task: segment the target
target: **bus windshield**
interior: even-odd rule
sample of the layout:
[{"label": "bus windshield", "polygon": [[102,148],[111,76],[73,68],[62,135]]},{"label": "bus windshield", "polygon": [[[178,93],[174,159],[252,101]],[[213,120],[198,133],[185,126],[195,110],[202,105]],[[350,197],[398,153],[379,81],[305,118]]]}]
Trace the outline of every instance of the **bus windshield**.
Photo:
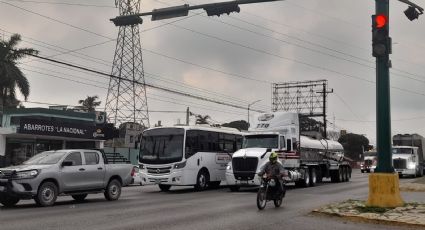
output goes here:
[{"label": "bus windshield", "polygon": [[178,128],[160,128],[158,129],[148,130],[144,132],[142,137],[140,149],[140,156],[139,158],[141,163],[152,164],[165,164],[169,163],[178,162],[182,160],[183,156],[183,149],[184,129]]},{"label": "bus windshield", "polygon": [[392,153],[395,154],[413,154],[413,149],[411,148],[392,148]]},{"label": "bus windshield", "polygon": [[248,136],[244,136],[243,143],[243,148],[278,148],[278,135],[246,135]]}]

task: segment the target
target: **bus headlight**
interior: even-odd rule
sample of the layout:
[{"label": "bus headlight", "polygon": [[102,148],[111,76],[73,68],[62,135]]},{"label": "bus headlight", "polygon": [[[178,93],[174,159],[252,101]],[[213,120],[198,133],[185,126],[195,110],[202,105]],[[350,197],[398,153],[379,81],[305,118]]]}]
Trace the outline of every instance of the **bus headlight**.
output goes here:
[{"label": "bus headlight", "polygon": [[176,163],[173,168],[176,169],[180,169],[185,167],[186,165],[186,161],[183,162],[179,163]]}]

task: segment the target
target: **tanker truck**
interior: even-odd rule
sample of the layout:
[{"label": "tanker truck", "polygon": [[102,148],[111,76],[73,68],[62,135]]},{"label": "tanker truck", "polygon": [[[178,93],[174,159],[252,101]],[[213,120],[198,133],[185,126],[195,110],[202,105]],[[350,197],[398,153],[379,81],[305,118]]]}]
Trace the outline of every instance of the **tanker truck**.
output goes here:
[{"label": "tanker truck", "polygon": [[302,135],[300,131],[300,117],[298,113],[278,112],[272,113],[264,113],[259,115],[252,124],[252,128],[244,135],[242,148],[233,153],[231,162],[227,165],[226,172],[226,181],[232,191],[237,191],[240,187],[255,186],[260,186],[260,179],[257,174],[262,166],[266,163],[271,152],[277,152],[281,163],[288,172],[287,182],[292,182],[301,187],[314,186],[322,181],[323,178],[330,178],[332,182],[346,182],[350,180],[351,176],[351,167],[344,157],[344,150],[341,144],[335,141]]}]

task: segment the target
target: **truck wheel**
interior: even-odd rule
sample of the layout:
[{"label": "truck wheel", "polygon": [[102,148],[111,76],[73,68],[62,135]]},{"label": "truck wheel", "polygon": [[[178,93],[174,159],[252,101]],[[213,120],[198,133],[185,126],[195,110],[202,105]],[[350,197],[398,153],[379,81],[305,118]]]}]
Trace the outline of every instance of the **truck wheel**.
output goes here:
[{"label": "truck wheel", "polygon": [[238,192],[240,189],[240,187],[238,186],[229,186],[230,191],[233,192]]},{"label": "truck wheel", "polygon": [[200,170],[197,176],[197,182],[196,180],[195,190],[197,191],[201,191],[206,190],[209,182],[209,175],[207,171],[205,170]]},{"label": "truck wheel", "polygon": [[313,187],[315,186],[317,182],[317,178],[316,169],[314,168],[310,168],[309,172],[310,170],[309,178],[310,176],[309,181],[310,179],[309,183],[309,186]]},{"label": "truck wheel", "polygon": [[58,189],[56,185],[52,182],[45,182],[39,187],[38,191],[37,196],[34,198],[36,203],[40,206],[45,207],[54,205],[58,195]]},{"label": "truck wheel", "polygon": [[17,197],[10,196],[6,195],[1,195],[0,198],[0,203],[5,207],[9,207],[7,208],[13,207],[21,200]]},{"label": "truck wheel", "polygon": [[333,183],[338,183],[339,181],[339,170],[332,170],[330,171],[331,181]]},{"label": "truck wheel", "polygon": [[339,179],[338,177],[338,182],[343,182],[344,180],[344,171],[342,167],[340,166],[338,171],[338,175]]},{"label": "truck wheel", "polygon": [[310,171],[307,167],[305,170],[304,179],[302,179],[298,182],[300,183],[296,183],[297,186],[304,187],[308,187],[310,184]]},{"label": "truck wheel", "polygon": [[345,175],[346,179],[346,182],[349,182],[351,177],[350,173],[350,169],[347,165],[347,167],[345,167],[346,177]]},{"label": "truck wheel", "polygon": [[171,186],[172,185],[168,185],[160,184],[158,185],[160,189],[162,192],[166,192],[170,190]]},{"label": "truck wheel", "polygon": [[118,200],[121,194],[121,183],[116,179],[112,179],[108,184],[105,192],[104,193],[105,198],[110,201]]},{"label": "truck wheel", "polygon": [[72,195],[72,198],[77,201],[79,202],[83,202],[87,196],[89,194],[81,194],[77,195]]}]

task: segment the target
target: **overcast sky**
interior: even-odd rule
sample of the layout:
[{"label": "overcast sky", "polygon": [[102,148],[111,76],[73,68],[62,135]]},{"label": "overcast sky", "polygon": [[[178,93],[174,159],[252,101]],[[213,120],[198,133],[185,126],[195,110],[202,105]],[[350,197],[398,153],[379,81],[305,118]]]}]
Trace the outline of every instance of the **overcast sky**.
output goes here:
[{"label": "overcast sky", "polygon": [[[208,18],[204,13],[154,29],[149,29],[177,19],[151,22],[147,17],[141,27],[141,43],[144,50],[143,56],[146,82],[153,83],[246,106],[250,101],[263,100],[253,106],[254,109],[271,110],[271,82],[327,79],[335,93],[329,96],[329,121],[335,120],[336,128],[366,135],[371,141],[375,143],[375,85],[369,81],[375,81],[374,59],[371,55],[371,16],[374,12],[374,0],[286,0],[288,1],[243,5],[240,13]],[[11,33],[20,33],[23,37],[22,46],[37,48],[43,57],[104,42],[104,44],[81,50],[73,56],[68,54],[60,55],[54,58],[110,73],[116,42],[107,40],[117,37],[118,29],[108,20],[119,14],[112,0],[101,0],[71,1],[47,0],[51,3],[89,4],[97,6],[79,6],[63,4],[48,4],[44,1],[0,0],[0,36],[7,39]],[[391,83],[393,87],[391,94],[393,133],[417,133],[425,135],[425,45],[425,15],[412,22],[402,13],[408,6],[395,0],[391,0],[390,11],[393,46]],[[109,80],[100,76],[63,68],[27,58],[22,67],[31,84],[29,101],[59,104],[77,105],[77,101],[89,95],[98,95],[104,107]],[[174,95],[148,88],[148,106],[151,111],[168,110],[184,111],[188,105],[194,113],[210,115],[215,122],[225,122],[247,118],[247,111]],[[150,0],[142,2],[142,11],[186,3],[195,4],[213,2],[205,0]],[[165,125],[174,125],[179,118],[183,123],[186,116],[182,113],[155,113],[150,113],[151,126],[160,119]],[[221,94],[213,94],[182,87],[180,83]],[[24,103],[28,107],[47,107],[43,105]],[[425,0],[415,0],[416,3],[425,7]],[[80,54],[90,55],[90,60],[82,59]],[[176,58],[186,62],[177,61],[160,55]],[[208,67],[222,72],[213,71],[198,66]],[[73,26],[65,25],[54,20],[61,21]],[[82,82],[73,82],[66,79]]]}]

